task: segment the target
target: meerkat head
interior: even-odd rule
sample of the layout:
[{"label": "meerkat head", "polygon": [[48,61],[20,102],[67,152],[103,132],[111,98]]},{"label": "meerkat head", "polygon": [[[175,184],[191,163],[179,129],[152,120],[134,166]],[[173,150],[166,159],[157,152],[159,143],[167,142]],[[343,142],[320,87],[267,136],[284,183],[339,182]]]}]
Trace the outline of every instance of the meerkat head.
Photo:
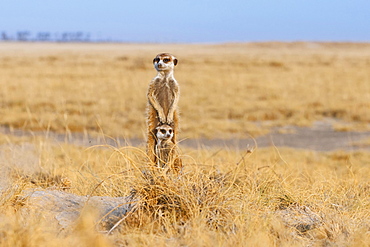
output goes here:
[{"label": "meerkat head", "polygon": [[156,135],[158,140],[165,140],[172,139],[174,133],[173,132],[173,128],[170,126],[166,124],[165,124],[158,126],[156,129]]},{"label": "meerkat head", "polygon": [[177,64],[178,61],[176,57],[168,53],[160,53],[153,59],[153,63],[156,70],[160,72],[161,71],[172,71]]}]

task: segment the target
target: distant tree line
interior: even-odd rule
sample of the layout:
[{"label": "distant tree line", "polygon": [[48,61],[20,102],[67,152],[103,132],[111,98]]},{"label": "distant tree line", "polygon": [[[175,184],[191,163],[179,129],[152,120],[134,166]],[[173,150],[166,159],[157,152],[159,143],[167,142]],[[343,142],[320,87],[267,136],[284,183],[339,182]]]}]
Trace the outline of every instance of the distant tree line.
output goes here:
[{"label": "distant tree line", "polygon": [[9,41],[32,42],[38,41],[43,42],[93,42],[91,38],[89,33],[81,32],[82,31],[74,32],[65,32],[59,33],[43,32],[39,32],[35,34],[30,33],[32,32],[26,31],[19,31],[14,34],[11,34],[4,31],[1,32],[0,40],[5,41]]}]

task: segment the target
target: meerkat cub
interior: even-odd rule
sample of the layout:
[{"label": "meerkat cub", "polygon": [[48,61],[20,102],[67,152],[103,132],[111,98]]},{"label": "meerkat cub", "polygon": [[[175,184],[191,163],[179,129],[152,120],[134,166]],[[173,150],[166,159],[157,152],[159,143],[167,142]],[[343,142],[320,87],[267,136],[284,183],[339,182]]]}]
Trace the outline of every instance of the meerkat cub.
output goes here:
[{"label": "meerkat cub", "polygon": [[182,167],[182,162],[178,155],[175,144],[172,140],[174,133],[173,128],[167,124],[163,124],[156,128],[156,132],[157,144],[155,145],[156,163],[158,167],[165,168],[171,168],[178,173]]},{"label": "meerkat cub", "polygon": [[178,129],[178,112],[177,107],[180,93],[179,86],[174,76],[174,67],[177,65],[178,61],[176,57],[168,53],[160,53],[153,60],[154,67],[157,71],[157,75],[152,80],[149,85],[149,88],[147,94],[148,99],[147,116],[148,135],[147,148],[147,153],[150,160],[155,162],[156,128],[158,126],[164,124],[170,125],[173,129],[173,135],[171,139],[174,144],[176,144],[176,136]]}]

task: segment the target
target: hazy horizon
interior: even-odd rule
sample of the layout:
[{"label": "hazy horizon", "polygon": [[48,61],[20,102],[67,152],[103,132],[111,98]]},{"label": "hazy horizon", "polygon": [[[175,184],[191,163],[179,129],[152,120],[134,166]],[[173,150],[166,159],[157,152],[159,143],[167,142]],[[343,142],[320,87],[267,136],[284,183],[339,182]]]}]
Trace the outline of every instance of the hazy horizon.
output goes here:
[{"label": "hazy horizon", "polygon": [[112,41],[135,43],[208,43],[281,41],[286,42],[304,41],[321,42],[370,42],[370,2],[363,0],[347,1],[337,1],[331,0],[323,2],[316,0],[308,2],[299,2],[291,0],[284,0],[277,2],[265,1],[251,1],[245,2],[241,0],[221,1],[185,1],[181,2],[167,1],[155,2],[146,0],[125,2],[114,0],[89,2],[85,0],[76,2],[69,0],[61,2],[26,1],[22,0],[14,2],[9,1],[1,3],[0,14],[0,34],[17,37],[18,32],[29,33],[29,37],[35,37],[48,33],[55,38],[62,38],[64,34],[76,35],[79,31],[88,36],[91,40]]}]

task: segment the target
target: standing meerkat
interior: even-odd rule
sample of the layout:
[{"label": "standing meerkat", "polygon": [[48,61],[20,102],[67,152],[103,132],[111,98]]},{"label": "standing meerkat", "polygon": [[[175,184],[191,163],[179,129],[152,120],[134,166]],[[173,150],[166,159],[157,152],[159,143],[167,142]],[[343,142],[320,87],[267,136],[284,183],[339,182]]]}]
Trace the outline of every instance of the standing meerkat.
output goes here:
[{"label": "standing meerkat", "polygon": [[174,144],[172,140],[174,133],[173,128],[167,124],[163,124],[156,128],[156,138],[157,142],[155,146],[156,163],[158,167],[164,168],[168,168],[169,170],[173,170],[178,173],[182,167],[182,162],[177,152],[175,142]]},{"label": "standing meerkat", "polygon": [[154,66],[158,73],[152,80],[149,85],[149,88],[147,94],[148,99],[147,120],[148,131],[147,150],[148,158],[155,163],[155,150],[156,140],[155,131],[156,127],[162,124],[169,124],[173,129],[172,143],[176,144],[176,136],[178,129],[178,114],[177,107],[180,93],[179,86],[174,77],[174,67],[177,65],[178,61],[176,57],[168,53],[160,53],[153,60]]}]

